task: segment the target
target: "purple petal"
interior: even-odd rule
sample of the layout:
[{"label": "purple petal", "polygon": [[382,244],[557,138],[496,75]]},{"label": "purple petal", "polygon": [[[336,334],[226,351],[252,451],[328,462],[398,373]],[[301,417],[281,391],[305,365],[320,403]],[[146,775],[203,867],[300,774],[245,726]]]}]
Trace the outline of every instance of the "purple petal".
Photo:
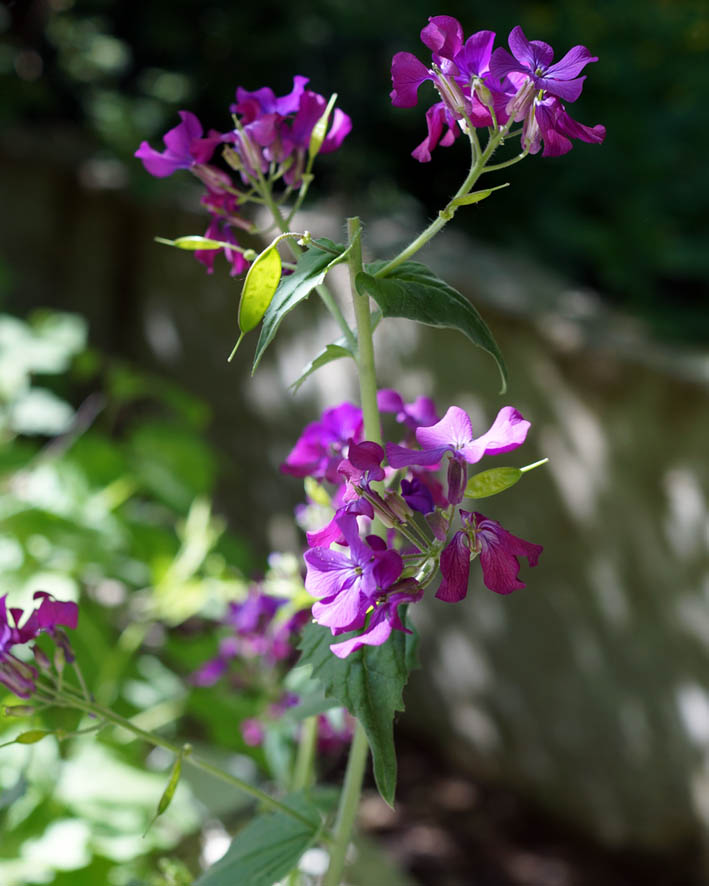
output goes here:
[{"label": "purple petal", "polygon": [[361,634],[342,642],[330,645],[330,650],[339,658],[343,659],[353,652],[365,645],[375,646],[382,645],[391,635],[392,627],[391,623],[386,618],[382,618],[375,624],[366,631]]},{"label": "purple petal", "polygon": [[358,585],[343,589],[334,596],[315,603],[312,609],[313,617],[317,623],[329,627],[334,634],[336,630],[341,633],[359,627],[363,624],[370,602],[361,592]]},{"label": "purple petal", "polygon": [[463,66],[468,73],[480,76],[488,71],[494,42],[496,34],[492,31],[484,30],[471,35],[467,40],[461,52],[455,60],[459,67]]},{"label": "purple petal", "polygon": [[373,574],[378,588],[385,590],[389,588],[399,577],[403,569],[403,561],[400,555],[396,551],[388,550],[377,556],[373,570]]},{"label": "purple petal", "polygon": [[282,97],[275,99],[272,109],[277,113],[283,116],[293,113],[297,111],[306,85],[310,79],[301,75],[295,75],[293,81],[293,88],[290,93]]},{"label": "purple petal", "polygon": [[528,69],[520,64],[508,51],[503,48],[497,48],[492,54],[489,65],[490,73],[494,78],[501,79],[508,74],[514,72],[521,72],[527,74],[529,73]]},{"label": "purple petal", "polygon": [[457,406],[451,406],[441,421],[429,427],[421,427],[416,430],[416,439],[423,450],[430,450],[443,448],[457,450],[461,449],[474,438],[469,416]]},{"label": "purple petal", "polygon": [[64,602],[56,600],[50,595],[45,592],[36,592],[34,598],[42,594],[43,599],[37,611],[37,617],[39,628],[43,630],[50,630],[59,625],[75,629],[77,625],[78,615],[78,605],[72,602]]},{"label": "purple petal", "polygon": [[416,465],[425,466],[436,465],[450,448],[448,447],[442,447],[438,449],[422,451],[418,450],[413,450],[391,443],[386,443],[386,453],[390,466],[397,469],[405,466]]},{"label": "purple petal", "polygon": [[535,62],[535,53],[533,48],[527,39],[520,25],[517,25],[509,34],[508,42],[512,53],[515,58],[530,71],[534,72]]},{"label": "purple petal", "polygon": [[339,148],[345,137],[349,134],[352,129],[352,121],[350,117],[339,108],[335,108],[333,114],[331,126],[320,148],[320,153],[329,153]]},{"label": "purple petal", "polygon": [[190,149],[193,141],[201,138],[203,133],[203,129],[201,124],[197,117],[192,113],[188,111],[180,111],[181,124],[168,131],[163,138],[164,143],[170,152],[177,156],[190,157]]},{"label": "purple petal", "polygon": [[340,592],[344,585],[351,582],[356,577],[352,562],[348,556],[344,553],[323,548],[314,548],[306,551],[304,555],[307,569],[305,579],[305,587],[311,595],[322,598],[332,596]]},{"label": "purple petal", "polygon": [[577,77],[586,65],[589,63],[598,61],[598,57],[594,57],[586,47],[581,45],[577,45],[570,50],[566,54],[561,60],[550,66],[545,70],[545,76],[560,80],[571,80]]},{"label": "purple petal", "polygon": [[476,524],[476,540],[479,544],[480,556],[484,582],[487,587],[497,593],[506,594],[525,587],[524,583],[519,580],[519,557],[527,557],[530,566],[536,566],[544,547],[526,541],[511,534],[495,521],[491,520],[476,512],[473,516]]},{"label": "purple petal", "polygon": [[385,475],[381,467],[381,463],[385,456],[385,450],[378,444],[371,441],[364,441],[361,443],[351,445],[348,451],[348,459],[352,465],[362,471],[369,472],[370,479],[375,480],[382,480]]},{"label": "purple petal", "polygon": [[586,78],[584,74],[584,76],[571,80],[560,80],[550,77],[539,77],[534,79],[535,85],[538,89],[543,89],[549,94],[560,98],[566,101],[573,102],[577,100],[581,93],[583,88],[583,83]]},{"label": "purple petal", "polygon": [[463,37],[463,28],[459,21],[453,17],[445,15],[429,17],[429,24],[422,29],[420,36],[423,43],[437,55],[452,60],[462,47]]},{"label": "purple petal", "polygon": [[403,399],[399,393],[393,389],[383,389],[377,392],[377,405],[380,412],[393,413],[398,413],[404,410],[404,403]]},{"label": "purple petal", "polygon": [[464,532],[460,531],[455,533],[449,545],[443,550],[440,560],[440,568],[442,579],[435,596],[446,602],[459,602],[467,595],[470,565],[470,550],[467,538]]},{"label": "purple petal", "polygon": [[432,492],[417,477],[409,481],[404,478],[401,482],[401,492],[402,496],[411,509],[427,515],[434,510],[434,504]]},{"label": "purple petal", "polygon": [[428,69],[412,54],[408,52],[398,52],[393,56],[391,72],[393,88],[390,94],[392,104],[397,107],[412,107],[416,105],[418,100],[417,91],[422,82],[433,78]]},{"label": "purple petal", "polygon": [[500,410],[493,424],[487,432],[463,448],[462,453],[468,463],[476,463],[485,455],[495,455],[504,453],[515,449],[524,443],[531,423],[525,420],[519,411],[512,407],[508,406]]},{"label": "purple petal", "polygon": [[553,50],[551,46],[543,41],[535,40],[529,42],[533,53],[533,69],[543,68],[545,69],[549,66],[553,59]]}]

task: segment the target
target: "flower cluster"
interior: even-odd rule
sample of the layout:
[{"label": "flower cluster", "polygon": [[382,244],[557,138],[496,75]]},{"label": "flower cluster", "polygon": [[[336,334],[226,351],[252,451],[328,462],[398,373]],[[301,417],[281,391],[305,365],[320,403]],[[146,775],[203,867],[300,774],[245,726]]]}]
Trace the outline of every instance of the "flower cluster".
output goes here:
[{"label": "flower cluster", "polygon": [[429,68],[409,52],[398,52],[392,60],[392,103],[400,108],[416,106],[418,88],[426,80],[432,81],[441,99],[426,112],[428,135],[412,154],[423,163],[431,160],[431,152],[438,144],[449,146],[467,126],[497,130],[512,122],[522,123],[521,139],[523,151],[534,154],[543,146],[543,156],[557,156],[567,153],[572,147],[571,138],[591,143],[601,143],[606,136],[603,125],[585,126],[572,119],[566,111],[564,102],[573,102],[580,96],[585,76],[579,75],[587,64],[598,60],[583,46],[575,46],[560,60],[554,64],[552,47],[541,41],[527,39],[521,27],[515,27],[508,37],[511,53],[502,48],[493,49],[496,33],[482,30],[465,39],[461,25],[453,16],[433,16],[421,32],[421,40],[432,52],[432,62]]},{"label": "flower cluster", "polygon": [[[440,565],[441,582],[435,596],[447,602],[457,602],[467,594],[470,560],[479,555],[486,587],[503,595],[525,586],[518,580],[520,556],[535,566],[543,548],[520,539],[480,513],[458,510],[463,526],[450,537],[456,517],[456,507],[466,495],[468,465],[478,463],[484,456],[506,453],[524,444],[530,425],[514,407],[502,407],[489,430],[476,438],[468,414],[453,405],[439,421],[433,401],[422,397],[407,405],[395,390],[381,390],[378,395],[379,411],[393,414],[405,430],[404,445],[388,442],[385,447],[363,439],[362,410],[349,402],[325,411],[320,422],[309,424],[282,466],[284,472],[318,481],[310,487],[311,506],[299,509],[301,526],[313,522],[308,518],[327,483],[335,486],[330,499],[335,513],[326,525],[307,532],[309,547],[304,556],[306,566],[305,587],[317,599],[311,611],[316,622],[329,628],[334,636],[354,631],[358,633],[329,647],[341,659],[364,645],[382,645],[394,630],[407,630],[399,614],[399,606],[420,600]],[[366,533],[375,517],[387,529],[386,538]],[[445,487],[433,474],[446,460],[447,480]]]},{"label": "flower cluster", "polygon": [[[306,185],[313,156],[318,153],[327,153],[337,149],[351,129],[350,117],[336,107],[327,118],[328,104],[324,97],[306,88],[308,78],[295,75],[292,92],[278,98],[268,86],[251,92],[239,87],[236,91],[236,101],[230,107],[235,127],[226,132],[212,130],[206,135],[198,118],[190,111],[179,111],[181,122],[163,137],[165,151],[155,151],[145,140],[135,153],[150,174],[157,177],[167,177],[179,170],[189,170],[207,187],[201,202],[211,217],[204,237],[224,243],[223,248],[197,250],[195,256],[212,274],[216,253],[222,252],[231,265],[231,276],[244,272],[249,264],[237,242],[235,230],[251,230],[251,224],[241,216],[242,208],[254,195],[281,178],[291,190]],[[224,150],[224,159],[239,178],[213,164],[213,155],[220,145]],[[315,128],[323,119],[330,124],[327,132],[320,132]]]},{"label": "flower cluster", "polygon": [[[34,594],[34,599],[40,599],[40,605],[25,618],[22,609],[6,607],[6,595],[0,596],[0,682],[20,698],[29,699],[36,691],[37,669],[11,652],[14,647],[23,646],[36,639],[40,633],[48,633],[58,648],[65,661],[73,661],[74,656],[67,636],[60,626],[75,629],[78,617],[78,608],[75,603],[59,601],[46,592],[39,591]],[[40,648],[35,645],[33,649],[38,665],[44,669],[49,668],[49,662]]]},{"label": "flower cluster", "polygon": [[[267,700],[258,716],[245,718],[241,724],[242,738],[248,746],[262,745],[270,725],[280,720],[288,709],[298,704],[300,697],[296,693],[282,689],[282,678],[296,658],[296,644],[302,629],[310,617],[306,608],[294,611],[285,597],[274,596],[255,583],[243,601],[230,603],[222,623],[230,630],[219,642],[217,655],[203,664],[192,676],[191,681],[194,685],[205,687],[215,685],[221,678],[228,678],[236,689],[264,694]],[[325,752],[337,751],[351,739],[353,724],[351,718],[341,712],[319,715],[317,725],[318,747]]]}]

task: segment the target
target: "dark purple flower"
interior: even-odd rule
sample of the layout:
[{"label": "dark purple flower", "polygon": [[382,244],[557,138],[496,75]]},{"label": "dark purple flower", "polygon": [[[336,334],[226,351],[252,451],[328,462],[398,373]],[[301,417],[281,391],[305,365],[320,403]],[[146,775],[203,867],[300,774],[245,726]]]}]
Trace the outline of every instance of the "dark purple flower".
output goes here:
[{"label": "dark purple flower", "polygon": [[431,513],[434,509],[434,502],[431,490],[418,478],[413,478],[412,480],[402,479],[401,484],[401,495],[411,509],[420,513],[425,514]]},{"label": "dark purple flower", "polygon": [[436,597],[447,602],[458,602],[466,596],[467,592],[471,553],[479,555],[485,584],[492,591],[505,595],[526,586],[519,580],[520,558],[526,557],[530,566],[536,566],[544,547],[526,541],[511,534],[498,523],[477,512],[472,513],[460,510],[464,528],[457,532],[441,554],[440,567],[442,578]]},{"label": "dark purple flower", "polygon": [[575,101],[581,93],[585,76],[578,76],[584,67],[589,63],[598,61],[585,46],[576,45],[557,63],[553,64],[553,48],[542,41],[528,41],[520,25],[516,26],[509,35],[509,45],[513,55],[502,48],[495,49],[490,61],[490,70],[495,77],[501,78],[512,73],[522,73],[533,83],[534,92],[543,91],[547,94],[571,102]]},{"label": "dark purple flower", "polygon": [[470,514],[460,511],[472,529],[474,550],[479,552],[485,586],[499,594],[508,594],[517,589],[525,588],[525,584],[519,581],[519,557],[526,557],[530,566],[536,566],[544,547],[526,541],[511,534],[498,523],[477,512]]},{"label": "dark purple flower", "polygon": [[441,553],[440,563],[441,581],[435,596],[446,602],[458,602],[466,596],[468,585],[471,553],[469,536],[462,530],[455,533],[451,541]]},{"label": "dark purple flower", "polygon": [[348,402],[326,410],[319,421],[308,425],[281,467],[282,472],[299,477],[311,476],[319,481],[324,479],[336,484],[341,480],[336,470],[345,455],[346,447],[350,441],[357,443],[361,442],[363,429],[362,409]]},{"label": "dark purple flower", "polygon": [[368,609],[377,595],[391,586],[399,577],[403,568],[403,561],[397,551],[379,549],[380,538],[368,545],[360,538],[356,516],[345,515],[337,521],[348,548],[347,553],[320,547],[307,550],[304,556],[306,567],[305,587],[314,596],[321,598],[313,607],[313,617],[319,623],[330,627],[333,634],[345,632],[362,626]]}]

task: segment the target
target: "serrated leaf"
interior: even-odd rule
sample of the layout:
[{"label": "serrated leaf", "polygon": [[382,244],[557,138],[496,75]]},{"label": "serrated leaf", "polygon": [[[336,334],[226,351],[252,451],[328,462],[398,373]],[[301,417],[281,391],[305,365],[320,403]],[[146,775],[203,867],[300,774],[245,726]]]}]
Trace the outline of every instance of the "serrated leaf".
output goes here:
[{"label": "serrated leaf", "polygon": [[196,881],[195,886],[265,886],[271,886],[295,868],[299,859],[316,837],[320,828],[320,816],[316,808],[300,795],[292,795],[282,801],[310,821],[307,823],[280,812],[257,816],[242,830],[236,835],[225,855]]},{"label": "serrated leaf", "polygon": [[292,390],[293,394],[295,394],[304,381],[315,371],[325,365],[343,357],[353,357],[352,352],[345,346],[339,342],[344,342],[344,338],[335,343],[329,344],[314,358],[304,367],[299,377],[290,386]]},{"label": "serrated leaf", "polygon": [[281,278],[282,268],[280,254],[275,246],[270,246],[259,255],[250,266],[243,285],[238,313],[238,322],[242,333],[247,333],[256,327],[263,317],[277,289]]},{"label": "serrated leaf", "polygon": [[468,481],[465,492],[465,496],[470,498],[479,499],[495,495],[515,485],[524,474],[520,469],[513,467],[498,467],[481,472],[472,476]]},{"label": "serrated leaf", "polygon": [[355,281],[359,293],[367,293],[376,301],[384,317],[402,317],[430,326],[457,329],[492,357],[498,365],[502,381],[501,394],[506,391],[508,377],[502,354],[489,329],[475,307],[459,292],[438,277],[426,266],[417,262],[405,262],[385,277],[378,278],[367,272],[360,272]]},{"label": "serrated leaf", "polygon": [[[284,317],[309,295],[312,290],[323,282],[330,267],[341,260],[346,247],[323,238],[315,242],[323,244],[329,251],[325,251],[314,246],[309,247],[299,260],[293,273],[282,279],[265,313],[252,368],[252,374],[256,369],[265,351],[275,336]],[[336,250],[340,253],[334,257],[331,250]]]},{"label": "serrated leaf", "polygon": [[[366,733],[372,753],[375,780],[381,796],[391,806],[394,802],[397,766],[393,735],[393,723],[396,712],[404,710],[402,694],[411,668],[416,666],[416,635],[394,630],[389,639],[380,646],[364,646],[344,659],[337,658],[329,649],[334,637],[326,627],[311,622],[305,629],[299,647],[302,653],[299,664],[310,664],[313,676],[322,682],[326,696],[334,698],[360,721]],[[343,635],[337,641],[353,635]]]}]

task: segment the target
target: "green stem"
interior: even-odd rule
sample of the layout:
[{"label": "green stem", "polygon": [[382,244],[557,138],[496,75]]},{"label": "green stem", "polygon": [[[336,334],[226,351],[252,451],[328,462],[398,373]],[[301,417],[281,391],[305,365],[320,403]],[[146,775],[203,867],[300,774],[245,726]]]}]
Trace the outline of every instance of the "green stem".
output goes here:
[{"label": "green stem", "polygon": [[468,176],[445,208],[431,224],[416,238],[394,258],[381,267],[373,276],[377,277],[385,277],[401,264],[406,261],[430,241],[447,223],[452,217],[455,206],[453,201],[468,194],[481,174],[485,171],[486,164],[496,149],[504,140],[513,121],[511,120],[488,140],[485,148],[482,152],[476,151],[476,142],[471,135],[472,163]]},{"label": "green stem", "polygon": [[[349,248],[348,261],[351,289],[357,327],[358,350],[357,355],[361,405],[363,409],[365,437],[382,445],[381,425],[377,402],[377,390],[369,297],[358,293],[355,283],[356,276],[363,270],[361,247],[361,224],[359,218],[347,219]],[[322,886],[339,886],[344,868],[347,849],[350,841],[360,797],[369,748],[363,726],[357,721],[349,756],[345,779],[340,800],[334,834],[334,841],[330,849],[330,864]]]},{"label": "green stem", "polygon": [[[177,755],[182,752],[181,746],[141,729],[129,720],[108,709],[76,697],[64,697],[55,697],[56,704],[78,709],[129,731],[152,745],[162,747]],[[311,827],[313,823],[304,816],[245,781],[193,755],[183,757],[185,762],[203,771],[252,796],[268,809],[285,814]]]},{"label": "green stem", "polygon": [[294,791],[302,790],[310,785],[313,776],[314,762],[318,731],[318,716],[312,716],[305,719],[302,724],[302,729],[299,741],[293,776],[292,786]]},{"label": "green stem", "polygon": [[358,721],[350,752],[334,833],[334,843],[330,849],[330,863],[322,886],[340,886],[348,848],[361,794],[361,787],[369,750],[367,738],[362,726]]},{"label": "green stem", "polygon": [[359,294],[355,284],[356,277],[363,269],[360,237],[361,233],[361,224],[359,218],[349,218],[347,222],[350,249],[348,259],[352,295],[357,328],[357,338],[358,342],[357,361],[359,376],[361,406],[363,411],[365,438],[382,445],[381,425],[377,402],[377,389],[369,296]]}]

